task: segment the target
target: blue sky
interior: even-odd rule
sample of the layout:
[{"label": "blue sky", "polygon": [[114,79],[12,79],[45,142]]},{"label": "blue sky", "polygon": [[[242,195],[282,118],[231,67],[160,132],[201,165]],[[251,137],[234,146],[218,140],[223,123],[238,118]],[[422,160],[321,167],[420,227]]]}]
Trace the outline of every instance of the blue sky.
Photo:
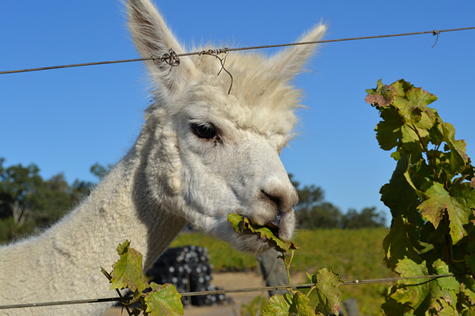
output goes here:
[{"label": "blue sky", "polygon": [[[299,136],[282,155],[284,166],[303,184],[316,184],[324,189],[326,199],[342,209],[376,206],[379,210],[387,210],[380,201],[379,189],[390,177],[396,163],[376,143],[374,128],[379,120],[377,111],[364,101],[366,89],[375,87],[378,79],[388,84],[402,78],[438,96],[439,100],[432,104],[438,111],[444,121],[452,123],[456,129],[456,138],[466,139],[468,156],[475,157],[475,103],[472,97],[475,84],[475,30],[441,34],[434,49],[435,37],[428,35],[324,44],[306,71],[295,80],[295,85],[305,91],[303,103],[309,107],[298,114],[302,119]],[[117,162],[129,149],[139,132],[143,121],[142,112],[150,102],[145,67],[141,62],[5,75],[0,75],[0,157],[6,158],[6,165],[36,163],[45,178],[63,171],[69,183],[76,179],[95,180],[88,170],[96,161],[104,165]],[[157,4],[176,35],[187,45],[214,42],[220,46],[239,47],[293,42],[303,32],[319,21],[329,23],[330,31],[325,39],[331,39],[469,27],[475,26],[475,1],[255,1],[223,2],[203,1],[162,1]],[[97,61],[139,58],[127,31],[120,1],[110,0],[50,1],[18,0],[0,2],[0,70],[8,70]],[[266,50],[267,55],[276,51]]]}]

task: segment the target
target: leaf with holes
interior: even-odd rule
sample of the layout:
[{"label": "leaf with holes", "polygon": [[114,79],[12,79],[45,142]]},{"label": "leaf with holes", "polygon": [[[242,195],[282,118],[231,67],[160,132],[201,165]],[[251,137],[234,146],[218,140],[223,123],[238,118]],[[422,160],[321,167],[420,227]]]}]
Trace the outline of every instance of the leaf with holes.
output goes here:
[{"label": "leaf with holes", "polygon": [[242,216],[237,214],[230,213],[228,216],[228,220],[231,224],[236,233],[241,234],[252,234],[256,235],[260,238],[266,239],[271,246],[279,252],[288,252],[292,249],[298,249],[298,245],[295,244],[289,241],[284,241],[275,236],[273,232],[267,227],[263,226],[253,226],[247,217]]},{"label": "leaf with holes", "polygon": [[181,300],[181,296],[173,285],[169,284],[159,285],[153,282],[150,285],[152,291],[145,294],[145,302],[147,306],[146,313],[150,313],[148,315],[156,316],[161,315],[183,315],[184,313],[183,305]]}]

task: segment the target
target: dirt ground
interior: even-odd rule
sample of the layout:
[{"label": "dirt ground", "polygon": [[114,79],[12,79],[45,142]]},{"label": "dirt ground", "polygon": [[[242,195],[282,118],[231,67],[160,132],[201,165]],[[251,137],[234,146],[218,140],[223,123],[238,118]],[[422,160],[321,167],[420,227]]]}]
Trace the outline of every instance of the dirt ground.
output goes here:
[{"label": "dirt ground", "polygon": [[[242,304],[247,304],[255,297],[258,295],[268,297],[268,292],[247,292],[245,293],[233,293],[227,294],[227,297],[231,297],[235,303],[232,304],[201,307],[189,307],[185,308],[184,316],[212,316],[231,315],[236,316],[240,315],[241,308]],[[226,289],[233,289],[266,286],[261,275],[255,272],[241,272],[237,273],[230,272],[226,273],[213,273],[213,279],[210,283],[218,287]],[[115,307],[108,310],[103,316],[112,316],[127,315],[125,309],[121,314],[122,308]]]}]

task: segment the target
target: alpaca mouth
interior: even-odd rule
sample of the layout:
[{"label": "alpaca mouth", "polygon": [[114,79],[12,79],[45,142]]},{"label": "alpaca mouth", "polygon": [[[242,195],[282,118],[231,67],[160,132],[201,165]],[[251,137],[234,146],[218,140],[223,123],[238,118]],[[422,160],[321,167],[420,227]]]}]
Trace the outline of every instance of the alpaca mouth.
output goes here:
[{"label": "alpaca mouth", "polygon": [[277,213],[276,217],[271,221],[266,224],[265,227],[269,228],[274,235],[278,238],[280,237],[279,234],[281,222],[283,214],[279,209],[277,212]]}]

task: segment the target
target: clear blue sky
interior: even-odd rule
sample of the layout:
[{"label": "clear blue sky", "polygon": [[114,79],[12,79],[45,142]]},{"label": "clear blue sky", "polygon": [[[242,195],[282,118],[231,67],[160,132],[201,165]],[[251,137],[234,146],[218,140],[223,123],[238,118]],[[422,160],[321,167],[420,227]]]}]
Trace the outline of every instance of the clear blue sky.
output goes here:
[{"label": "clear blue sky", "polygon": [[[305,90],[304,104],[310,108],[301,112],[302,122],[299,136],[283,154],[283,163],[301,184],[315,184],[324,188],[326,199],[342,209],[376,206],[381,210],[387,210],[380,201],[379,189],[390,177],[396,163],[376,143],[374,128],[379,120],[376,110],[364,102],[365,89],[375,87],[378,79],[388,84],[402,78],[437,95],[440,99],[433,104],[443,119],[456,127],[456,138],[466,139],[468,156],[475,157],[475,103],[472,97],[475,85],[475,30],[441,34],[434,49],[435,36],[428,35],[326,44],[308,66],[308,70],[295,81],[295,85]],[[0,157],[6,158],[6,165],[36,163],[45,178],[63,171],[69,183],[76,179],[95,180],[88,170],[96,161],[104,165],[117,162],[127,151],[140,131],[143,111],[150,102],[144,66],[141,62],[6,75],[0,75]],[[231,1],[160,1],[158,6],[177,36],[186,44],[212,42],[237,47],[293,42],[301,33],[321,20],[329,24],[330,31],[326,38],[330,39],[468,27],[475,26],[475,1],[468,1]],[[0,2],[0,70],[8,70],[97,61],[138,58],[126,28],[120,1],[112,0],[50,1],[18,0]]]}]

